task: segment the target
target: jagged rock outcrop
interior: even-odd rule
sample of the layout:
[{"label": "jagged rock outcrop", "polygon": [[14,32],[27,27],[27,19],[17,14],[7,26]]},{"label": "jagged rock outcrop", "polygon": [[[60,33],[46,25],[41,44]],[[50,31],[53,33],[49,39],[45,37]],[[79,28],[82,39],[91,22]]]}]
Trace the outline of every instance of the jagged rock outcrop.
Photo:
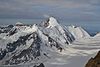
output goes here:
[{"label": "jagged rock outcrop", "polygon": [[85,67],[100,67],[100,50],[97,55],[93,58],[91,58],[88,62]]}]

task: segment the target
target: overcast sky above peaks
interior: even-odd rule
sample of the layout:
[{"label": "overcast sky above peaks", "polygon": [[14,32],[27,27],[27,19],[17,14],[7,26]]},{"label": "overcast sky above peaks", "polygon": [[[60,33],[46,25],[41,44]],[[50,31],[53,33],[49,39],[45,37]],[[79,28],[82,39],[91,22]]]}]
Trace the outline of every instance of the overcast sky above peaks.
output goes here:
[{"label": "overcast sky above peaks", "polygon": [[58,17],[62,19],[71,20],[86,21],[100,21],[100,0],[0,0],[0,18],[22,18],[37,19],[42,18],[47,15]]}]

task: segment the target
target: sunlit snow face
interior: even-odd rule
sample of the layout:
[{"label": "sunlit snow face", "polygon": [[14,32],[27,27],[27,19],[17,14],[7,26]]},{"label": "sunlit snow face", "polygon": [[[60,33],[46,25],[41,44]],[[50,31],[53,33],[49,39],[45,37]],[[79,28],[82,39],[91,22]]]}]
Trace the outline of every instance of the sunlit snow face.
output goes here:
[{"label": "sunlit snow face", "polygon": [[56,26],[59,25],[57,21],[54,17],[51,17],[49,18],[45,21],[43,23],[44,27],[50,28],[51,26],[51,28]]}]

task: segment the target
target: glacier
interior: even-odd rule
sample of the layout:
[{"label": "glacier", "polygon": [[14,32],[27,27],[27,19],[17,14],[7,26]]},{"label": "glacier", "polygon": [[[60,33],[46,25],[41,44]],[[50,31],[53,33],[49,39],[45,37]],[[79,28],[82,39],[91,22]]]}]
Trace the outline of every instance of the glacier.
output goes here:
[{"label": "glacier", "polygon": [[26,25],[20,22],[18,22],[14,25],[0,26],[0,67],[34,67],[38,67],[42,64],[46,67],[84,67],[84,64],[85,66],[87,60],[92,56],[90,55],[95,55],[98,50],[99,52],[100,48],[100,41],[99,34],[98,34],[93,37],[89,35],[87,31],[82,28],[83,27],[71,25],[72,26],[64,26],[58,23],[58,21],[53,17],[49,17],[48,19],[39,24],[27,25]]}]

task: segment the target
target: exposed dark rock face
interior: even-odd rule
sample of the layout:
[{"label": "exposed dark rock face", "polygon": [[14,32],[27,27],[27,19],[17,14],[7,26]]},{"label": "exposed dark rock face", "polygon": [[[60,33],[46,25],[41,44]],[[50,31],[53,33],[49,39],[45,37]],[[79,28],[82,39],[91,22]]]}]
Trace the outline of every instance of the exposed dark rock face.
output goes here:
[{"label": "exposed dark rock face", "polygon": [[93,58],[91,58],[88,62],[85,67],[100,67],[100,50],[97,55]]}]

